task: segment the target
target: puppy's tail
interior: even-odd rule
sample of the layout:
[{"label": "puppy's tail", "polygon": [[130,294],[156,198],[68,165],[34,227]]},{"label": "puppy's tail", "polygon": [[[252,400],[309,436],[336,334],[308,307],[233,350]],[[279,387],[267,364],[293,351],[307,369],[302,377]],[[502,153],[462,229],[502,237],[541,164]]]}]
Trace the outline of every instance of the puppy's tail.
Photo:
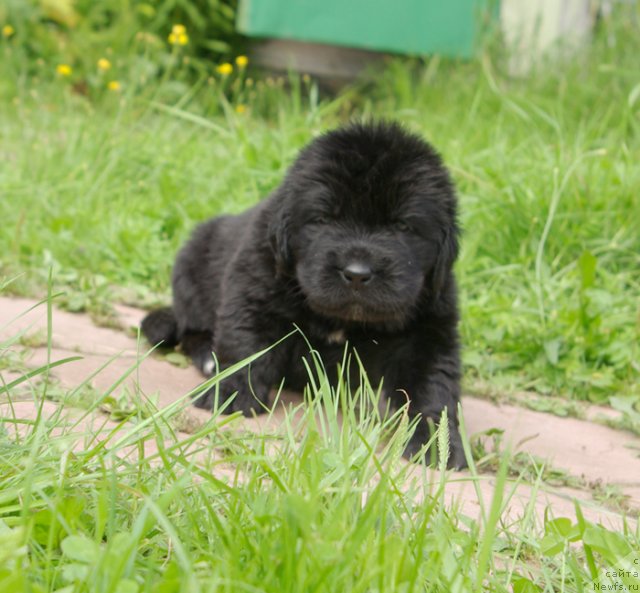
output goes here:
[{"label": "puppy's tail", "polygon": [[141,321],[141,330],[144,335],[151,344],[155,345],[162,342],[162,346],[171,347],[178,345],[178,331],[177,322],[173,310],[169,307],[153,310]]}]

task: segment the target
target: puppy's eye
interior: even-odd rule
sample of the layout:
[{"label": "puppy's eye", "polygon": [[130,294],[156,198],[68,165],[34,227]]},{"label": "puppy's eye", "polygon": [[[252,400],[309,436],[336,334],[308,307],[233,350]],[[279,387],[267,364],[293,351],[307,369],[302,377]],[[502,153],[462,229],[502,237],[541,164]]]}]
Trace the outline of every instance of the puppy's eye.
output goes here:
[{"label": "puppy's eye", "polygon": [[409,233],[407,232],[412,232],[412,227],[407,223],[403,221],[396,221],[394,224],[394,228],[399,231]]},{"label": "puppy's eye", "polygon": [[330,223],[329,222],[329,217],[325,215],[317,215],[312,217],[309,221],[310,224],[316,224],[321,225]]}]

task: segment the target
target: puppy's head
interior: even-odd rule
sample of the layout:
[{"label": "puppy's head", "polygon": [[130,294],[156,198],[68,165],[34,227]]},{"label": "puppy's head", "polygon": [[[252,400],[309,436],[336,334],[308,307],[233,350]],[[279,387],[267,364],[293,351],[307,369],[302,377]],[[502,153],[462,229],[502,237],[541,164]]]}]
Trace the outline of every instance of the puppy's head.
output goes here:
[{"label": "puppy's head", "polygon": [[276,199],[277,206],[270,227],[271,237],[279,267],[295,276],[310,308],[321,315],[344,321],[397,326],[407,323],[424,296],[435,298],[449,281],[458,250],[458,234],[455,193],[448,174],[436,152],[424,141],[394,123],[354,124],[319,137],[304,149],[288,173]]}]

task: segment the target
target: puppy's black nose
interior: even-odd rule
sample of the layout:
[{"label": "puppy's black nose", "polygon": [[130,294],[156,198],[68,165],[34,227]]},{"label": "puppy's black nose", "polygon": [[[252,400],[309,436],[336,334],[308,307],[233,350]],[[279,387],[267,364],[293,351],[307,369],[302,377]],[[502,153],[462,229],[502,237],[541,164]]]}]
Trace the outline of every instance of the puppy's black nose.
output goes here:
[{"label": "puppy's black nose", "polygon": [[373,272],[370,266],[361,262],[351,262],[341,270],[341,275],[344,281],[355,288],[366,284],[373,278]]}]

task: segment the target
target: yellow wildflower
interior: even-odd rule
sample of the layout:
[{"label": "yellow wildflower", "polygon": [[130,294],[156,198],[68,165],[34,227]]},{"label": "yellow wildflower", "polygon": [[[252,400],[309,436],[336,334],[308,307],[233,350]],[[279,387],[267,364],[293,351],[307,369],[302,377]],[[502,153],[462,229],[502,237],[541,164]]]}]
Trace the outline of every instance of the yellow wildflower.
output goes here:
[{"label": "yellow wildflower", "polygon": [[189,43],[189,38],[186,32],[186,26],[179,24],[175,24],[177,25],[173,25],[172,30],[168,38],[169,43],[173,45],[181,45],[183,46]]},{"label": "yellow wildflower", "polygon": [[248,57],[244,55],[241,55],[236,57],[235,62],[237,66],[241,69],[245,68],[248,64]]},{"label": "yellow wildflower", "polygon": [[113,80],[115,81],[110,81],[107,85],[108,90],[116,92],[117,91],[121,90],[121,84],[117,81]]},{"label": "yellow wildflower", "polygon": [[239,114],[244,114],[246,111],[246,105],[242,104],[238,104],[235,108],[236,113]]},{"label": "yellow wildflower", "polygon": [[61,76],[66,77],[70,76],[72,73],[72,69],[69,65],[65,64],[59,64],[56,68],[56,72]]},{"label": "yellow wildflower", "polygon": [[233,66],[229,63],[224,63],[219,65],[216,69],[218,73],[224,76],[230,75],[233,71]]},{"label": "yellow wildflower", "polygon": [[2,35],[6,38],[8,38],[14,35],[15,31],[13,27],[8,24],[2,27]]},{"label": "yellow wildflower", "polygon": [[105,72],[112,68],[111,62],[108,59],[104,58],[100,58],[97,63],[98,69],[103,72]]},{"label": "yellow wildflower", "polygon": [[170,44],[175,45],[181,45],[183,46],[188,44],[189,40],[188,35],[184,34],[179,34],[171,33],[168,38]]}]

